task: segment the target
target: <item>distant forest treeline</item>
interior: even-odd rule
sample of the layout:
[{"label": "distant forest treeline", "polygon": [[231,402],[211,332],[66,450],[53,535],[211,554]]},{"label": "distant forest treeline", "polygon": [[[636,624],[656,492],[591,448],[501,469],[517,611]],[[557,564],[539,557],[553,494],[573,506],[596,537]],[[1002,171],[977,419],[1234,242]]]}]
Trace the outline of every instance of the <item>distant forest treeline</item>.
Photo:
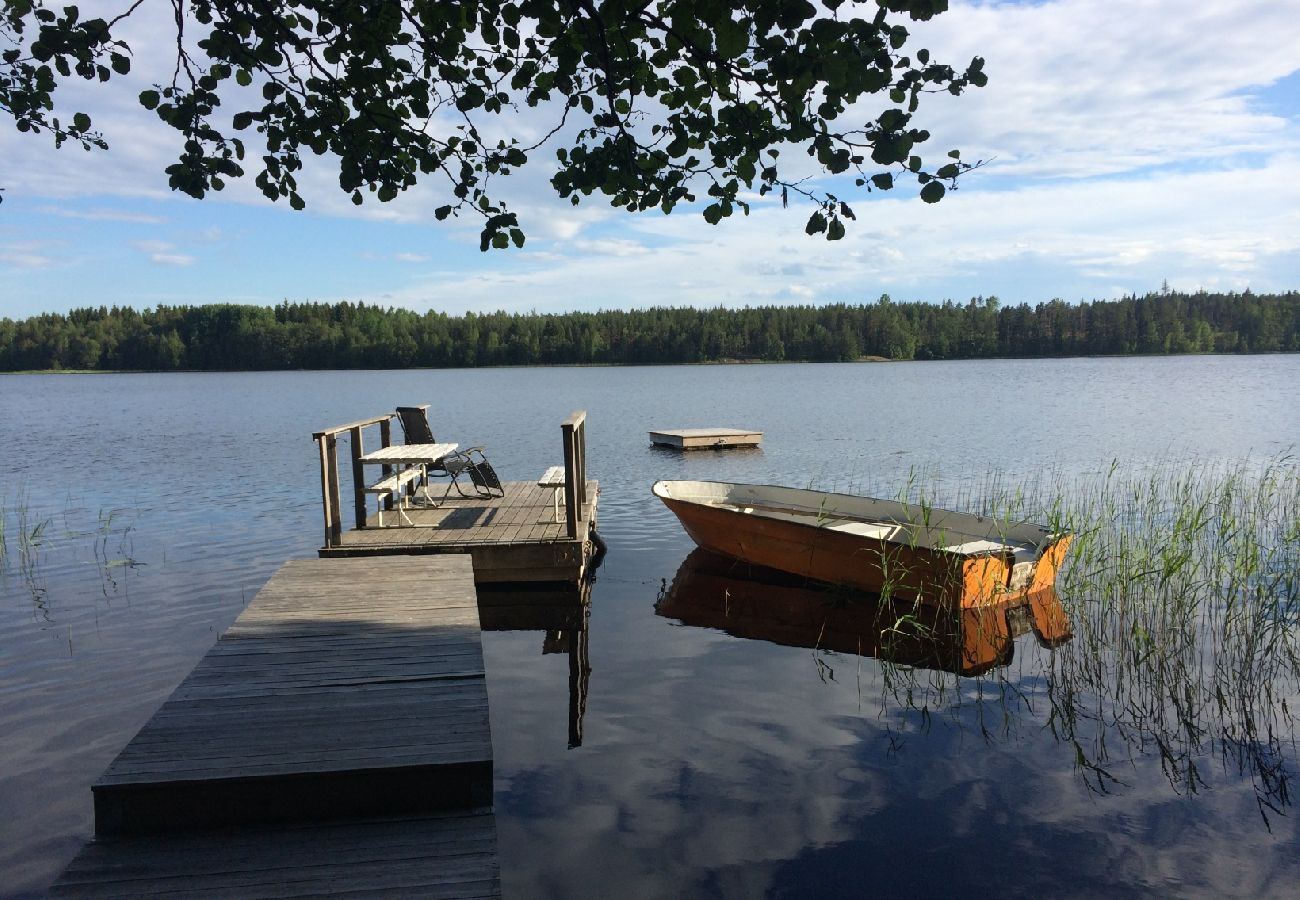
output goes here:
[{"label": "distant forest treeline", "polygon": [[871,304],[728,309],[654,308],[641,310],[562,313],[425,314],[358,303],[284,303],[273,308],[227,304],[136,309],[99,307],[0,322],[0,369],[216,370],[444,367],[503,365],[690,363],[731,359],[841,361],[873,355],[895,359],[950,359],[1184,353],[1300,351],[1300,291],[1275,294],[1161,293],[1074,304],[1056,300],[1036,305],[1002,306],[996,298],[975,298],[965,304],[895,303],[886,296]]}]

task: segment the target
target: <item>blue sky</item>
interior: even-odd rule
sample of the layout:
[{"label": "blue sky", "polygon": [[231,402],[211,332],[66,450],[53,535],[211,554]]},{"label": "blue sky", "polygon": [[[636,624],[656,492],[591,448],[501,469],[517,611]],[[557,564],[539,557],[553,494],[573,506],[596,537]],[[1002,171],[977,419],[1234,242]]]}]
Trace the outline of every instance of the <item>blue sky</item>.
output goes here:
[{"label": "blue sky", "polygon": [[[801,230],[810,210],[762,201],[749,216],[710,226],[692,209],[632,216],[591,198],[575,209],[548,189],[547,153],[499,187],[530,235],[524,251],[479,253],[476,225],[434,222],[438,185],[423,186],[391,203],[352,207],[324,167],[307,172],[307,212],[263,200],[249,181],[199,202],[168,191],[162,171],[177,151],[172,135],[133,101],[151,79],[148,18],[133,23],[137,60],[131,78],[107,93],[71,86],[61,108],[91,111],[112,149],[92,154],[0,127],[0,316],[15,318],[87,305],[360,300],[422,310],[539,310],[871,301],[886,291],[896,300],[943,300],[995,294],[1007,303],[1104,298],[1161,287],[1274,291],[1300,288],[1300,39],[1300,17],[1278,2],[1207,0],[1191,6],[1174,0],[1062,0],[1029,4],[953,2],[950,12],[913,28],[914,43],[953,63],[984,55],[990,86],[959,98],[933,97],[920,122],[932,132],[931,156],[959,146],[965,159],[992,159],[937,206],[922,204],[912,189],[848,198],[860,218],[838,244],[806,237]],[[118,5],[90,0],[82,10]]]}]

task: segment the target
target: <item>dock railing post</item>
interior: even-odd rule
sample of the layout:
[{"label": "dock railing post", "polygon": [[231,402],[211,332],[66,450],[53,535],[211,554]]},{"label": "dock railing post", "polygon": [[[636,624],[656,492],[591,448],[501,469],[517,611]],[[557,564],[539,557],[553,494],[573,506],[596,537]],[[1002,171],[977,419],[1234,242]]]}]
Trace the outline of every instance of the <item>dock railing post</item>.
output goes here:
[{"label": "dock railing post", "polygon": [[[380,436],[381,448],[386,448],[391,446],[391,418],[386,418],[380,422]],[[383,499],[384,509],[390,511],[394,509],[394,501],[393,494],[389,493]],[[388,478],[392,473],[393,467],[388,465],[381,466],[381,478]]]},{"label": "dock railing post", "polygon": [[[389,446],[391,441],[391,413],[314,432],[312,438],[318,442],[320,459],[322,495],[325,529],[325,549],[342,546],[341,488],[337,446],[338,436],[346,431],[350,436],[354,499],[357,528],[363,528],[366,523],[364,468],[360,460],[364,453],[362,430],[378,423],[382,446]],[[390,475],[390,467],[384,466],[384,476]]]},{"label": "dock railing post", "polygon": [[337,546],[341,537],[341,524],[336,443],[336,437],[330,433],[322,433],[315,436],[318,444],[319,452],[323,511],[326,549]]},{"label": "dock railing post", "polygon": [[585,420],[586,410],[573,412],[562,424],[565,477],[564,495],[568,538],[577,539],[581,532],[580,527],[586,500],[585,442]]},{"label": "dock railing post", "polygon": [[353,483],[354,505],[356,528],[365,527],[367,514],[364,489],[365,485],[364,470],[361,458],[364,454],[362,434],[362,427],[358,425],[349,429]]}]

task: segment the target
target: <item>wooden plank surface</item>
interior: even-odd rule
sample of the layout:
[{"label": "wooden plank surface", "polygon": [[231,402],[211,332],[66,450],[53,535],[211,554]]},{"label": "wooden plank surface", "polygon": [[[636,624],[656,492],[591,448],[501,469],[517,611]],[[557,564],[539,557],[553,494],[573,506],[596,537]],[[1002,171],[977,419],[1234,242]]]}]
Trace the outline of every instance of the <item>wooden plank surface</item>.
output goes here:
[{"label": "wooden plank surface", "polygon": [[507,581],[574,581],[585,571],[585,547],[596,517],[598,483],[589,479],[581,522],[583,527],[576,539],[568,536],[566,521],[554,522],[554,490],[531,482],[504,482],[505,496],[492,498],[460,497],[454,492],[436,507],[413,506],[406,511],[411,523],[393,524],[395,517],[386,526],[355,529],[342,534],[336,546],[322,549],[322,556],[365,556],[467,552],[473,556],[476,581],[481,583]]},{"label": "wooden plank surface", "polygon": [[392,820],[104,840],[93,842],[69,865],[51,892],[57,898],[168,897],[268,897],[358,895],[445,898],[497,898],[501,896],[495,818],[490,812],[478,810]]},{"label": "wooden plank surface", "polygon": [[465,803],[490,793],[492,751],[478,615],[470,558],[460,555],[297,560],[285,564],[94,785],[98,831],[105,833],[179,826],[189,821],[223,822],[314,816],[329,807],[311,791],[327,791],[338,806],[380,815],[390,800],[400,812]]},{"label": "wooden plank surface", "polygon": [[722,427],[704,428],[666,429],[647,432],[653,444],[680,449],[726,448],[759,445],[764,434],[760,431]]}]

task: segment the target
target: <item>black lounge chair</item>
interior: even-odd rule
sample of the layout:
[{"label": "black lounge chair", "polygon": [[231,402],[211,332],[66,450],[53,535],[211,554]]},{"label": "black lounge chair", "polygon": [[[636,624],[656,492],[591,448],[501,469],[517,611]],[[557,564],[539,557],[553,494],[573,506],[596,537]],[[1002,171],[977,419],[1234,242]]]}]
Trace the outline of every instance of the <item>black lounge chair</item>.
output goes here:
[{"label": "black lounge chair", "polygon": [[[497,474],[485,455],[481,446],[477,446],[452,452],[426,466],[426,474],[450,478],[442,499],[447,498],[453,485],[460,496],[484,499],[504,496],[504,490]],[[397,407],[396,412],[403,430],[406,444],[436,444],[427,416],[428,405],[412,407]],[[474,488],[473,493],[467,493],[458,481],[462,474],[468,474]]]}]

